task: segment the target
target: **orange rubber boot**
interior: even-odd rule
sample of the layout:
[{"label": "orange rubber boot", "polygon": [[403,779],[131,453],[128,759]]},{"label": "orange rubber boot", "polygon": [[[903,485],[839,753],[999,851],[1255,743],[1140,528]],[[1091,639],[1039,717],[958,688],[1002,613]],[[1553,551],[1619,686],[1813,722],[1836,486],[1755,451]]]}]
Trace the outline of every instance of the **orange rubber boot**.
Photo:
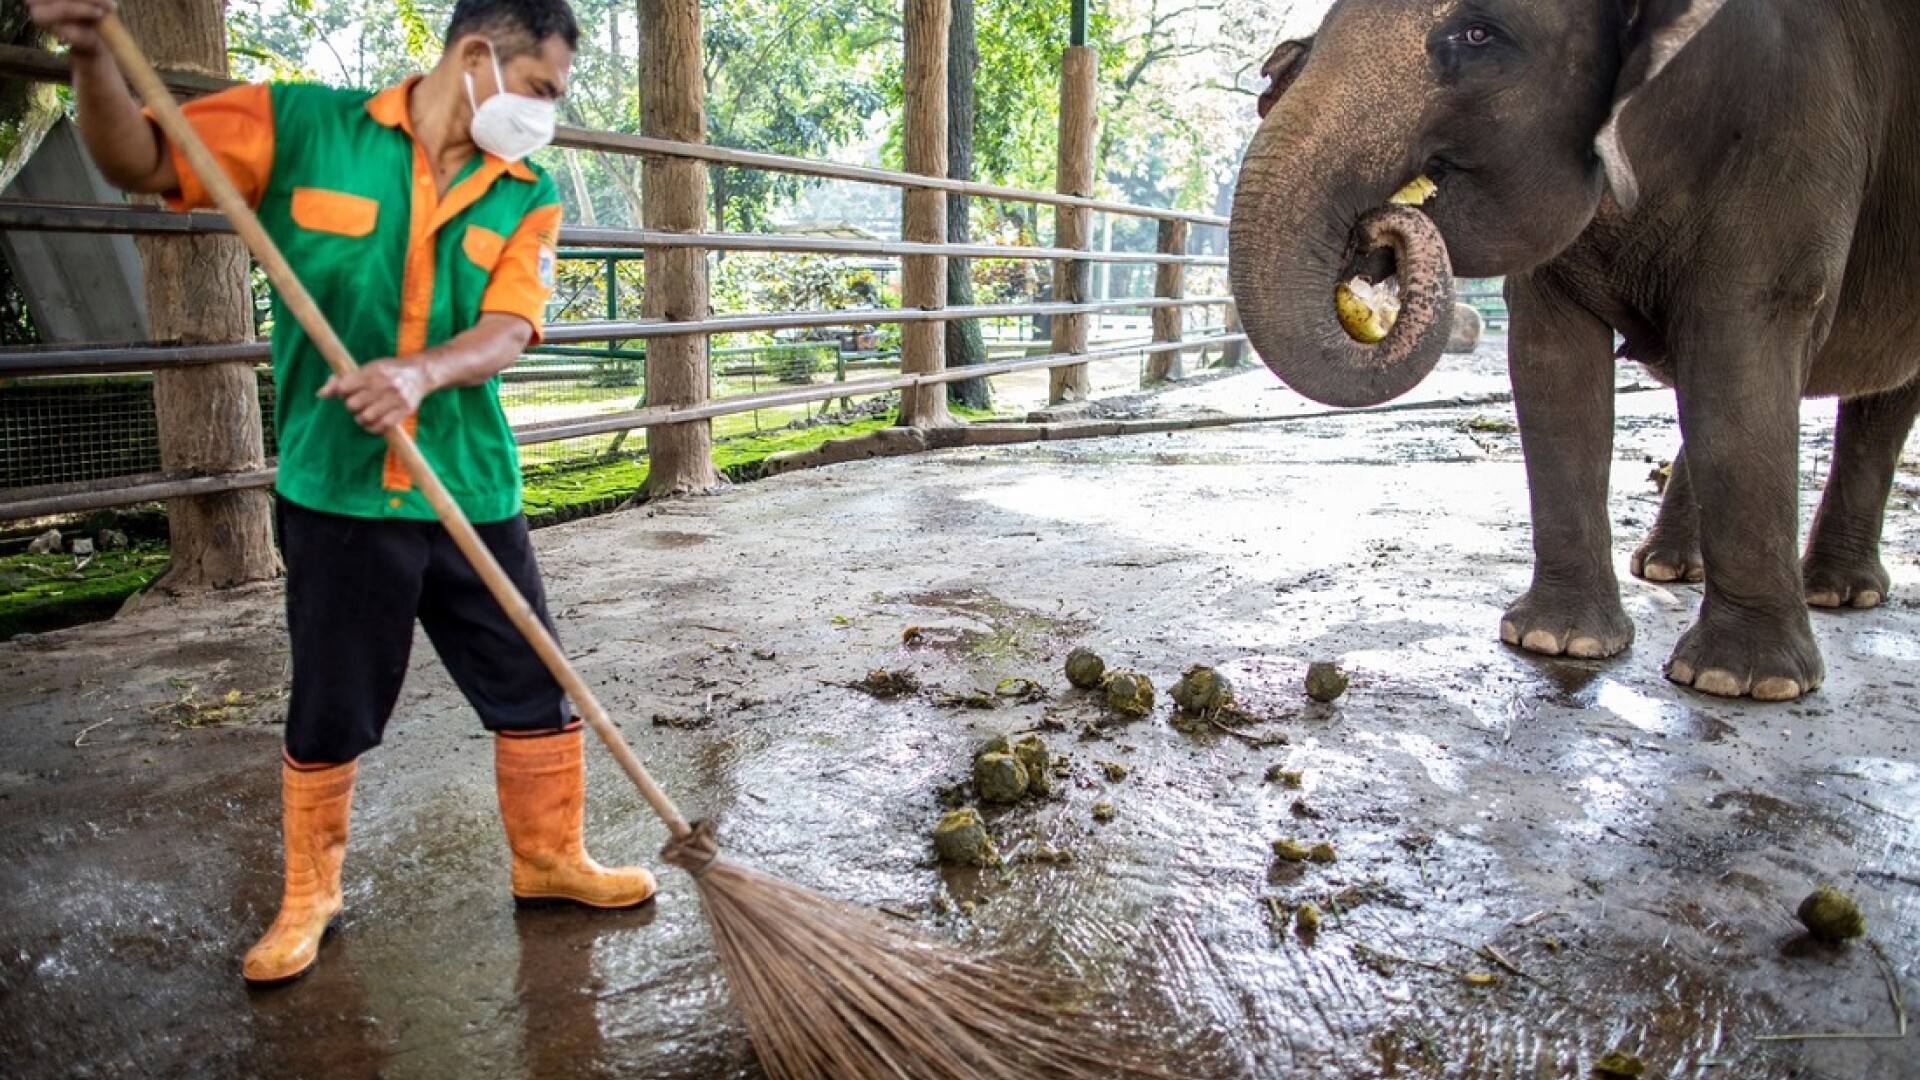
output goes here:
[{"label": "orange rubber boot", "polygon": [[285,853],[285,880],[282,904],[278,916],[262,938],[244,955],[243,978],[255,986],[286,983],[307,973],[314,966],[322,937],[342,906],[340,879],[346,841],[356,762],[318,769],[300,770],[283,764],[283,822]]},{"label": "orange rubber boot", "polygon": [[622,908],[640,905],[655,895],[655,880],[650,872],[640,867],[604,868],[585,852],[582,839],[584,797],[583,738],[579,730],[544,736],[496,736],[496,778],[501,812],[512,852],[511,888],[517,902],[528,904],[562,901],[598,908]]}]

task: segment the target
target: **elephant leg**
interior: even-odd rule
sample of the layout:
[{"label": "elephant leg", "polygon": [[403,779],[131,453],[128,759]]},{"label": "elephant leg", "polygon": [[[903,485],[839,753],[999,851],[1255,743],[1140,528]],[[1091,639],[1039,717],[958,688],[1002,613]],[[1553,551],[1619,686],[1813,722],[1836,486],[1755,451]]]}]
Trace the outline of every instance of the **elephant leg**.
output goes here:
[{"label": "elephant leg", "polygon": [[1505,642],[1536,653],[1594,658],[1615,655],[1631,645],[1634,629],[1620,602],[1607,508],[1613,440],[1614,398],[1611,327],[1571,300],[1547,276],[1534,272],[1508,279],[1508,301],[1513,314],[1510,369],[1528,477],[1535,558],[1533,585],[1505,611],[1500,633]]},{"label": "elephant leg", "polygon": [[1832,467],[1801,566],[1807,604],[1824,608],[1873,608],[1889,594],[1890,577],[1879,557],[1884,513],[1901,453],[1920,407],[1920,379],[1896,391],[1843,401],[1840,406]]},{"label": "elephant leg", "polygon": [[1699,514],[1686,464],[1684,445],[1673,461],[1656,523],[1645,541],[1632,557],[1630,565],[1634,575],[1653,582],[1702,582],[1705,575],[1699,535]]},{"label": "elephant leg", "polygon": [[1788,321],[1703,319],[1670,335],[1677,361],[1680,417],[1689,477],[1699,512],[1706,581],[1699,619],[1680,639],[1666,669],[1671,680],[1717,696],[1790,701],[1818,687],[1826,674],[1804,601],[1798,563],[1798,469],[1799,397],[1808,358],[1805,329]]}]

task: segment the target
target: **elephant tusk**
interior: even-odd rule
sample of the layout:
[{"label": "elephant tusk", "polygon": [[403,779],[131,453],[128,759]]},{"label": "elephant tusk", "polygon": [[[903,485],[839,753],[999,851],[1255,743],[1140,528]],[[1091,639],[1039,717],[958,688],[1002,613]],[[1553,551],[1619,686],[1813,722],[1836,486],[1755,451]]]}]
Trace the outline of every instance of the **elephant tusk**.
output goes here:
[{"label": "elephant tusk", "polygon": [[1438,194],[1437,185],[1425,175],[1421,175],[1408,184],[1388,200],[1390,204],[1418,207],[1428,202]]}]

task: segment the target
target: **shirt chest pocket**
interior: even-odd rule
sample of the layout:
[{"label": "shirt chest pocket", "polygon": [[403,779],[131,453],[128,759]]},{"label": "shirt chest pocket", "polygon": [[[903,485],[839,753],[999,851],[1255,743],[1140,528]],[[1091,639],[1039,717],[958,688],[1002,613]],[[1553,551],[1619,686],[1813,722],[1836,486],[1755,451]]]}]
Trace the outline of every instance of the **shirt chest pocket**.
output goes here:
[{"label": "shirt chest pocket", "polygon": [[290,210],[293,221],[302,228],[313,232],[352,238],[365,237],[374,231],[378,219],[379,203],[374,199],[349,193],[316,188],[296,187],[292,192]]},{"label": "shirt chest pocket", "polygon": [[462,249],[467,259],[480,269],[490,274],[500,262],[507,241],[502,235],[479,225],[468,225],[463,235]]}]

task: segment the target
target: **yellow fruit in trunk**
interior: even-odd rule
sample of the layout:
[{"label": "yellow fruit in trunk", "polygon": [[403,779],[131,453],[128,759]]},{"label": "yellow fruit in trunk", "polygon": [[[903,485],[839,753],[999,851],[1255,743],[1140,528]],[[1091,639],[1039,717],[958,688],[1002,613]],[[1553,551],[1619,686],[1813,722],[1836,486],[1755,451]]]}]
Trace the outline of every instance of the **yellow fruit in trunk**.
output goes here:
[{"label": "yellow fruit in trunk", "polygon": [[1337,285],[1335,295],[1336,309],[1341,325],[1352,339],[1363,344],[1377,344],[1387,337],[1397,313],[1378,310],[1347,283],[1343,282]]}]

